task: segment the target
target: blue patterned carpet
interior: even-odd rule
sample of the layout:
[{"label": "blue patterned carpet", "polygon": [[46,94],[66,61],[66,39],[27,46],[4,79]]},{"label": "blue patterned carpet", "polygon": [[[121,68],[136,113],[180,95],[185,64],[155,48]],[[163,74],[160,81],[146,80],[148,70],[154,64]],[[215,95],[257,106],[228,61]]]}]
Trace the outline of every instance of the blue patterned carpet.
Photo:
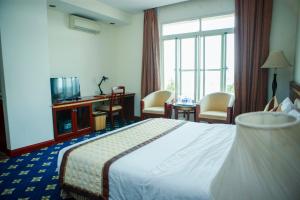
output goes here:
[{"label": "blue patterned carpet", "polygon": [[[111,130],[110,125],[108,124],[105,130],[93,133],[85,136],[61,143],[30,153],[24,154],[20,156],[0,161],[0,200],[39,200],[60,199],[60,191],[58,179],[58,172],[56,171],[58,154],[61,149],[72,144],[97,136]],[[123,125],[117,121],[115,124],[115,129],[119,128]],[[134,121],[130,121],[125,124],[126,125],[134,123]]]}]

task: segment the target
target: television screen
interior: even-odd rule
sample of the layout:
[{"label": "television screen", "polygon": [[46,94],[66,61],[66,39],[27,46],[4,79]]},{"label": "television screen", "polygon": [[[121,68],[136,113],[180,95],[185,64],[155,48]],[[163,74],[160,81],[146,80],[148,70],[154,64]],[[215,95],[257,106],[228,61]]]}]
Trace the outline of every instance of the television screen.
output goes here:
[{"label": "television screen", "polygon": [[52,102],[62,101],[64,100],[63,85],[63,79],[61,78],[51,78],[50,81],[51,86],[51,90]]},{"label": "television screen", "polygon": [[77,98],[80,97],[80,92],[79,79],[76,77],[73,77],[69,78],[62,78],[65,80],[63,81],[65,85],[64,86],[64,90],[65,100],[72,100]]},{"label": "television screen", "polygon": [[80,88],[79,79],[76,77],[70,77],[68,78],[52,78],[50,79],[51,87],[51,91],[52,101],[53,103],[61,101],[78,99],[80,96]]}]

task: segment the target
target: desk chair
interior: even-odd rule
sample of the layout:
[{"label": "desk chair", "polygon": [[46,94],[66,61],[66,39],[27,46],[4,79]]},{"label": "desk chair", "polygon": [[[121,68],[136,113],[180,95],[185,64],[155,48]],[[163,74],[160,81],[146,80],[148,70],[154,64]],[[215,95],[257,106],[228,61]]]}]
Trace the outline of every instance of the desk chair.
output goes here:
[{"label": "desk chair", "polygon": [[99,107],[97,110],[107,112],[111,122],[112,128],[114,128],[114,114],[117,113],[122,116],[121,117],[123,122],[125,121],[124,114],[124,104],[125,87],[123,86],[117,86],[112,88],[111,95],[109,99],[109,105],[104,105]]},{"label": "desk chair", "polygon": [[228,93],[222,92],[218,92],[216,93],[212,93],[205,96],[203,98],[200,102],[200,103],[196,105],[196,120],[197,122],[201,121],[205,121],[209,123],[224,123],[228,124],[232,123],[233,119],[233,107],[235,99],[234,96]]}]

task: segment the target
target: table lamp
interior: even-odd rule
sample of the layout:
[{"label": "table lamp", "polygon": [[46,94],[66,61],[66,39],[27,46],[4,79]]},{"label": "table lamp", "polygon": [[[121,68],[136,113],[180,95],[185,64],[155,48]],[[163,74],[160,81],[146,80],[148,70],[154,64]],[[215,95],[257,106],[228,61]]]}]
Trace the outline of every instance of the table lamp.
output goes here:
[{"label": "table lamp", "polygon": [[275,69],[272,84],[272,97],[274,97],[276,93],[277,87],[277,82],[276,78],[277,74],[277,68],[286,68],[291,67],[291,66],[284,55],[285,54],[281,51],[277,51],[279,52],[274,52],[270,53],[270,54],[265,62],[261,68],[273,68]]},{"label": "table lamp", "polygon": [[223,164],[214,179],[210,187],[212,196],[214,200],[268,200],[299,199],[300,195],[300,131],[299,133],[300,125],[299,119],[284,113],[274,112],[255,112],[239,115],[236,119],[236,136],[231,148]]},{"label": "table lamp", "polygon": [[108,80],[108,77],[104,76],[102,76],[101,80],[98,85],[98,87],[100,91],[100,95],[104,95],[103,90],[102,92],[101,86],[102,82]]}]

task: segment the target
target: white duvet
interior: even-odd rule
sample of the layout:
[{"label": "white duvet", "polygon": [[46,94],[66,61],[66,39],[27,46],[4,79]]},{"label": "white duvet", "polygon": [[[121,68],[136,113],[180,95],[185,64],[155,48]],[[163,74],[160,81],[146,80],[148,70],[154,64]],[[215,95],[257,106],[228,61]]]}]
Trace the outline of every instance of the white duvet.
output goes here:
[{"label": "white duvet", "polygon": [[[209,124],[189,122],[168,134],[133,152],[119,159],[112,164],[109,171],[109,192],[111,200],[139,200],[163,200],[170,199],[183,200],[210,199],[210,186],[213,179],[222,165],[232,145],[235,135],[235,126],[231,125],[217,124]],[[69,146],[60,151],[58,162],[58,168],[60,165],[61,159],[64,152],[71,147]],[[73,146],[80,144],[79,142]]]}]

